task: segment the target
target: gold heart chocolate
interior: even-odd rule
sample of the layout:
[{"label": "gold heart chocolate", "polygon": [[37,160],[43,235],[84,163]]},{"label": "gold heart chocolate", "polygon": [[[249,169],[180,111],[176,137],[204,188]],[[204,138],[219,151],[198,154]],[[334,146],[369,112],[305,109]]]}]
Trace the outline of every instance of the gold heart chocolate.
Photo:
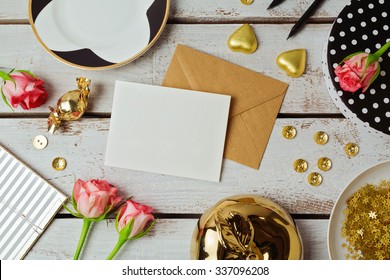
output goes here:
[{"label": "gold heart chocolate", "polygon": [[276,64],[283,70],[287,73],[287,75],[291,77],[296,78],[300,77],[305,72],[306,64],[306,50],[304,49],[294,49],[296,50],[292,50],[284,52],[279,55],[276,60]]},{"label": "gold heart chocolate", "polygon": [[244,24],[239,28],[229,37],[228,42],[228,46],[232,51],[245,53],[246,54],[250,54],[254,53],[257,49],[258,45],[256,37],[252,28],[249,24]]}]

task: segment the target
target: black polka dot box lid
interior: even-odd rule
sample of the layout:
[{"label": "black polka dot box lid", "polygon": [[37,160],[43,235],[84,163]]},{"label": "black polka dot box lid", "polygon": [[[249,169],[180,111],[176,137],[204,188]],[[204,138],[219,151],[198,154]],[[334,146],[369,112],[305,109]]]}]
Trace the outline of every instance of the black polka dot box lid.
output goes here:
[{"label": "black polka dot box lid", "polygon": [[[370,58],[358,59],[367,56],[365,53],[374,54],[387,48],[390,44],[390,0],[353,0],[343,10],[334,23],[324,47],[323,56],[323,70],[327,88],[335,104],[346,118],[350,119],[354,124],[370,133],[376,133],[381,137],[390,137],[390,48],[383,52],[378,61],[380,69],[378,69],[377,63],[373,63],[366,69],[366,61]],[[342,63],[349,56],[360,53],[364,53],[348,63]],[[342,66],[346,64],[351,65],[350,69]]]}]

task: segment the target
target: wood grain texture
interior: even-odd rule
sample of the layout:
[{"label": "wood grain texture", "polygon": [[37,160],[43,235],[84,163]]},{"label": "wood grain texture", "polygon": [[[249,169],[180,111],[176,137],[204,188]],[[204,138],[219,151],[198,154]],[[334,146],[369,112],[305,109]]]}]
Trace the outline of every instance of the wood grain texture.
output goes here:
[{"label": "wood grain texture", "polygon": [[[222,179],[220,183],[202,181],[104,166],[104,155],[109,126],[109,119],[97,119],[85,118],[77,122],[69,123],[55,135],[50,135],[45,131],[46,119],[0,119],[0,142],[45,178],[67,194],[71,194],[75,178],[86,180],[96,178],[106,179],[119,189],[125,197],[133,196],[141,202],[150,204],[160,213],[202,213],[214,203],[228,196],[239,194],[256,194],[265,196],[278,202],[291,213],[316,214],[330,214],[333,204],[347,183],[365,169],[379,162],[390,160],[390,136],[383,139],[367,133],[358,131],[354,125],[345,119],[278,119],[271,137],[259,171],[255,170],[228,160],[223,161]],[[323,184],[316,188],[309,185],[306,180],[309,172],[318,171],[317,160],[325,155],[333,161],[333,167],[329,172],[323,173]],[[351,141],[359,144],[361,151],[356,158],[348,158],[344,153],[344,145]],[[325,130],[330,136],[329,143],[324,146],[316,145],[312,139],[317,130]],[[39,134],[47,135],[49,143],[45,150],[36,150],[32,144],[32,139]],[[52,158],[62,155],[68,162],[67,168],[61,172],[54,171],[51,167]],[[280,135],[284,125],[294,125],[298,131],[298,136],[293,140],[286,140]],[[301,174],[294,171],[292,166],[294,161],[299,158],[307,159],[309,166],[308,172]]]},{"label": "wood grain texture", "polygon": [[[198,0],[171,0],[170,21],[187,22],[215,22],[246,21],[250,22],[259,21],[263,22],[270,21],[276,22],[279,21],[291,21],[299,18],[311,4],[311,0],[291,0],[271,10],[266,10],[271,1],[255,0],[253,4],[249,6],[243,5],[240,0],[226,0],[220,1]],[[21,0],[1,0],[2,8],[0,11],[0,22],[19,22],[28,23],[28,8],[27,1]],[[320,22],[332,20],[341,10],[345,6],[346,2],[333,0],[327,0],[317,12],[313,16],[313,21]]]},{"label": "wood grain texture", "polygon": [[[149,84],[160,85],[167,69],[177,44],[183,44],[261,73],[283,81],[290,84],[288,91],[281,109],[281,113],[310,113],[314,114],[329,113],[340,113],[332,101],[326,89],[322,75],[321,58],[322,47],[329,31],[331,25],[307,25],[305,30],[289,41],[285,39],[292,25],[288,24],[275,25],[261,24],[253,25],[259,41],[259,49],[252,55],[246,55],[229,51],[226,42],[228,37],[240,25],[175,24],[168,25],[161,38],[147,53],[137,60],[127,65],[116,69],[103,71],[90,71],[80,70],[63,64],[44,51],[28,25],[0,25],[0,33],[6,39],[0,45],[0,56],[1,66],[20,69],[28,69],[40,76],[46,81],[46,87],[50,95],[46,105],[26,112],[19,108],[15,111],[21,114],[48,113],[47,105],[53,105],[60,96],[69,90],[76,88],[75,78],[79,76],[86,76],[92,79],[90,99],[88,113],[110,113],[111,109],[115,80],[129,81]],[[307,48],[308,60],[306,74],[299,78],[294,79],[289,77],[276,65],[275,60],[280,53],[288,49]],[[15,116],[6,105],[0,102],[0,115]]]},{"label": "wood grain texture", "polygon": [[[127,260],[137,259],[148,260],[146,259],[186,260],[190,258],[190,245],[193,231],[196,224],[197,220],[193,219],[159,219],[156,224],[149,234],[142,238],[128,243],[124,245],[115,258]],[[57,259],[72,259],[82,227],[82,220],[76,219],[56,219],[47,229],[26,257],[26,259],[38,259],[42,260]],[[91,230],[87,238],[85,247],[81,254],[80,258],[92,260],[105,259],[114,246],[118,237],[113,220],[107,220],[91,226]],[[301,233],[304,246],[304,254],[305,259],[329,259],[326,250],[327,220],[297,220],[297,226]]]}]

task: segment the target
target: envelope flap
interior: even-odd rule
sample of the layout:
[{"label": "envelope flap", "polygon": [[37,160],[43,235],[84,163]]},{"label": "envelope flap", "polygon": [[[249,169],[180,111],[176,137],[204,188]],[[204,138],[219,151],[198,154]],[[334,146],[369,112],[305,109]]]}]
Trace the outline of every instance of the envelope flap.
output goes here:
[{"label": "envelope flap", "polygon": [[169,86],[200,91],[218,93],[232,96],[230,112],[230,118],[273,99],[284,95],[288,86],[287,84],[253,71],[212,56],[182,45],[178,45],[163,82],[163,86]]}]

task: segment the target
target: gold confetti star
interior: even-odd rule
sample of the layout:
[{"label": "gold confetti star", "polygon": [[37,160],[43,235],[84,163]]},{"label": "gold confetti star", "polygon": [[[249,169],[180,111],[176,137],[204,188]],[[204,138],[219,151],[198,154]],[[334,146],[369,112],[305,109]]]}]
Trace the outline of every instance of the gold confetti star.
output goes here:
[{"label": "gold confetti star", "polygon": [[377,217],[377,216],[376,212],[370,211],[368,214],[370,219],[376,219]]},{"label": "gold confetti star", "polygon": [[348,253],[345,255],[347,259],[361,259],[366,260],[383,259],[390,260],[390,249],[389,251],[390,241],[390,181],[385,180],[376,185],[368,184],[360,188],[346,200],[347,206],[343,211],[345,219],[344,219],[340,233],[346,245],[341,245]]}]

